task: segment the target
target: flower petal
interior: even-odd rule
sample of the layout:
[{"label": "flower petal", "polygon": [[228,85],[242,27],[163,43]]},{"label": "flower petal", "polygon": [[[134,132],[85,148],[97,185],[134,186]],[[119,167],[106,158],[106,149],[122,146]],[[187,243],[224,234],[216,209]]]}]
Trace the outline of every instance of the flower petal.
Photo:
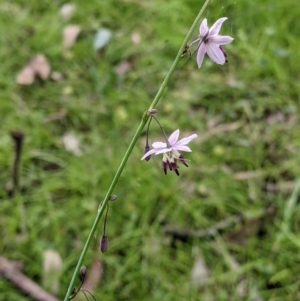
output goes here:
[{"label": "flower petal", "polygon": [[183,146],[181,145],[185,145],[189,143],[194,139],[198,137],[197,134],[192,134],[191,136],[184,138],[180,140],[176,143],[176,147],[180,145]]},{"label": "flower petal", "polygon": [[177,129],[177,130],[173,132],[170,136],[168,140],[171,146],[175,145],[176,144],[180,133],[179,129]]},{"label": "flower petal", "polygon": [[172,149],[179,151],[191,152],[191,149],[187,146],[181,145],[179,145],[175,147]]},{"label": "flower petal", "polygon": [[202,22],[199,29],[200,33],[200,37],[202,37],[202,38],[206,36],[208,34],[209,30],[208,26],[207,25],[207,20],[205,17]]},{"label": "flower petal", "polygon": [[231,43],[234,39],[232,37],[228,36],[214,35],[215,36],[210,36],[209,39],[209,43],[221,45],[223,45]]},{"label": "flower petal", "polygon": [[218,19],[211,27],[209,31],[209,36],[216,35],[218,34],[221,28],[223,22],[227,20],[228,19],[227,17],[223,17],[223,18]]},{"label": "flower petal", "polygon": [[152,145],[153,148],[155,149],[166,148],[167,146],[167,144],[162,142],[154,142]]},{"label": "flower petal", "polygon": [[204,57],[205,54],[207,49],[206,48],[206,44],[203,42],[202,42],[199,47],[198,49],[197,56],[197,60],[198,68],[200,68],[202,64]]},{"label": "flower petal", "polygon": [[161,149],[157,151],[156,151],[155,155],[166,153],[172,151],[173,148],[163,148],[165,149]]},{"label": "flower petal", "polygon": [[155,152],[156,154],[156,150],[154,149],[151,150],[144,154],[142,158],[140,159],[143,160],[150,155],[154,154]]},{"label": "flower petal", "polygon": [[207,53],[211,60],[216,63],[219,64],[223,65],[226,61],[225,55],[224,54],[220,48],[219,45],[213,44],[208,44],[207,47]]}]

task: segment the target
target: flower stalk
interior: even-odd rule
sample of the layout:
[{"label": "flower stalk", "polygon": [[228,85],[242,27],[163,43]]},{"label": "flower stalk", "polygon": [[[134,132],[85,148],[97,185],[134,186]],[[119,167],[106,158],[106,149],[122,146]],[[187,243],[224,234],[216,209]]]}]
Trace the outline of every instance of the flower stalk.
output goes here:
[{"label": "flower stalk", "polygon": [[184,39],[175,59],[160,87],[148,110],[146,110],[142,117],[141,121],[130,143],[110,185],[104,198],[99,208],[93,224],[85,244],[79,258],[69,285],[69,287],[65,296],[64,301],[70,300],[75,281],[87,252],[92,241],[95,233],[98,227],[98,225],[106,207],[110,197],[113,193],[115,187],[122,173],[130,155],[140,136],[150,116],[149,117],[148,111],[155,109],[155,108],[163,94],[163,93],[169,82],[171,77],[172,76],[182,57],[182,54],[188,42],[191,38],[193,33],[200,21],[207,7],[212,0],[206,0],[204,4],[196,17],[185,38]]},{"label": "flower stalk", "polygon": [[166,144],[169,148],[170,146],[170,144],[167,136],[162,126],[158,120],[154,115],[153,117],[157,123],[161,130],[163,135],[166,142]]}]

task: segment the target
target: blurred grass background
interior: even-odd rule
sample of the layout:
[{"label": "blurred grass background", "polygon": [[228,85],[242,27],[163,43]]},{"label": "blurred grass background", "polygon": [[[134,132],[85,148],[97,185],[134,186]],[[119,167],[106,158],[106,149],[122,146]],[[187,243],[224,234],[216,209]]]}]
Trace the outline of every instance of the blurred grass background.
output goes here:
[{"label": "blurred grass background", "polygon": [[[300,54],[299,50],[300,8],[296,0],[215,1],[206,12],[209,26],[220,17],[228,16],[220,34],[233,36],[235,40],[226,47],[229,63],[223,66],[211,63],[207,56],[201,69],[197,68],[195,57],[183,59],[158,107],[158,117],[168,134],[180,127],[182,136],[195,132],[199,136],[191,145],[193,152],[186,157],[191,160],[189,168],[180,167],[180,178],[172,173],[165,176],[160,169],[160,157],[155,157],[149,162],[140,161],[145,141],[143,136],[135,148],[115,191],[118,198],[110,207],[107,225],[107,234],[110,241],[108,251],[102,255],[99,250],[100,227],[84,263],[90,272],[93,266],[100,270],[100,276],[95,274],[93,292],[98,300],[254,300],[299,300],[300,242],[298,191],[300,138],[299,131]],[[139,1],[135,0],[73,1],[76,9],[67,21],[59,13],[64,1],[17,1],[0,2],[0,55],[1,61],[0,84],[0,214],[1,256],[24,263],[23,273],[49,290],[43,267],[47,250],[53,250],[62,258],[61,272],[56,274],[59,283],[58,298],[62,299],[98,208],[143,113],[148,107],[176,54],[183,39],[204,1],[188,0],[168,0]],[[53,69],[62,75],[61,80],[37,80],[29,86],[18,85],[15,79],[19,71],[38,53],[44,53]],[[22,130],[25,134],[21,168],[21,192],[9,198],[14,147],[9,133],[14,130]],[[30,300],[4,278],[0,278],[0,300]],[[74,45],[68,50],[63,48],[62,33],[65,25],[78,24],[82,30]],[[95,33],[103,27],[113,32],[110,42],[98,53],[93,48]],[[81,155],[66,150],[62,137],[71,133],[79,142]],[[155,141],[161,137],[159,129],[152,125],[150,140]],[[128,71],[121,75],[117,68],[126,61],[129,65]],[[132,35],[140,36],[140,43],[133,44]],[[209,232],[205,230],[218,227],[221,221],[220,231]]]}]

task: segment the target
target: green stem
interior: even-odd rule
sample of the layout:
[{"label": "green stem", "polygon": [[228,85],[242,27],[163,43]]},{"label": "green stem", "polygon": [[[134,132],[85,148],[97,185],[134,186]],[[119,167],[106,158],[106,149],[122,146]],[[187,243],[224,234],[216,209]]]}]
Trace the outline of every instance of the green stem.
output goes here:
[{"label": "green stem", "polygon": [[[82,265],[84,259],[92,240],[110,196],[111,196],[116,185],[121,175],[129,157],[135,145],[147,122],[149,117],[147,110],[143,115],[142,119],[137,129],[123,158],[107,192],[107,193],[99,208],[94,222],[83,249],[80,256],[72,277],[65,297],[64,301],[67,301],[71,299],[71,294],[73,290],[76,278]],[[148,110],[154,109],[162,96],[163,93],[182,56],[183,51],[191,38],[193,33],[200,21],[204,12],[209,4],[213,0],[206,0],[186,36],[171,67],[166,76],[159,89]]]},{"label": "green stem", "polygon": [[186,36],[182,44],[174,61],[170,69],[160,87],[151,105],[150,106],[149,110],[155,108],[163,93],[169,81],[179,62],[182,56],[182,54],[186,46],[191,38],[193,33],[200,21],[205,10],[212,0],[206,0],[200,11],[195,19]]}]

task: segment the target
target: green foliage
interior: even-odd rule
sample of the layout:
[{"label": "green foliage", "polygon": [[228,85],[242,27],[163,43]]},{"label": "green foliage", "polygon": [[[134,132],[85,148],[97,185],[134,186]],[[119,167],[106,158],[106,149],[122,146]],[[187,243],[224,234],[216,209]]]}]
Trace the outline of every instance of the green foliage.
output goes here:
[{"label": "green foliage", "polygon": [[[148,162],[141,161],[145,137],[141,137],[114,192],[119,197],[110,206],[107,225],[109,247],[105,255],[99,252],[99,240],[103,232],[101,226],[85,261],[89,273],[93,260],[98,260],[103,270],[101,279],[93,291],[98,300],[261,300],[299,300],[299,224],[298,187],[294,190],[295,202],[288,201],[299,177],[299,131],[300,59],[299,55],[300,9],[297,0],[237,1],[220,1],[214,0],[206,13],[210,26],[218,17],[228,16],[221,32],[236,39],[226,47],[229,63],[223,66],[215,65],[206,57],[199,71],[194,57],[183,59],[158,107],[158,117],[168,134],[179,128],[183,134],[197,133],[199,138],[192,142],[189,168],[180,167],[180,178],[174,174],[164,175],[160,169],[160,157],[154,157]],[[43,277],[43,256],[46,249],[53,249],[60,254],[63,263],[58,298],[63,299],[75,265],[99,206],[142,115],[150,103],[173,60],[186,33],[201,5],[200,1],[140,1],[136,0],[76,1],[74,14],[67,22],[58,14],[63,1],[15,1],[0,2],[0,55],[1,61],[0,90],[1,133],[0,138],[0,254],[10,260],[23,261],[23,273],[41,285]],[[61,81],[37,80],[30,86],[17,85],[15,75],[39,52],[46,56],[53,70],[62,74]],[[7,195],[14,153],[10,133],[14,130],[23,130],[25,134],[20,180],[22,189],[11,198]],[[238,220],[213,235],[179,238],[165,232],[166,225],[198,232],[217,225],[221,221],[230,221],[234,216]],[[69,24],[78,24],[83,30],[70,50],[63,49],[62,36],[63,28]],[[2,277],[0,283],[0,300],[30,300]],[[93,48],[93,40],[97,30],[104,27],[112,30],[112,39],[98,54]],[[70,132],[79,140],[82,153],[79,157],[65,148],[61,137]],[[191,271],[199,257],[205,262],[207,276],[195,284],[191,280]],[[130,70],[121,76],[115,70],[124,60],[130,63]],[[161,136],[159,129],[152,125],[150,138],[151,143]],[[136,45],[130,40],[133,33],[139,33],[141,42]],[[286,211],[292,212],[284,219]]]}]

